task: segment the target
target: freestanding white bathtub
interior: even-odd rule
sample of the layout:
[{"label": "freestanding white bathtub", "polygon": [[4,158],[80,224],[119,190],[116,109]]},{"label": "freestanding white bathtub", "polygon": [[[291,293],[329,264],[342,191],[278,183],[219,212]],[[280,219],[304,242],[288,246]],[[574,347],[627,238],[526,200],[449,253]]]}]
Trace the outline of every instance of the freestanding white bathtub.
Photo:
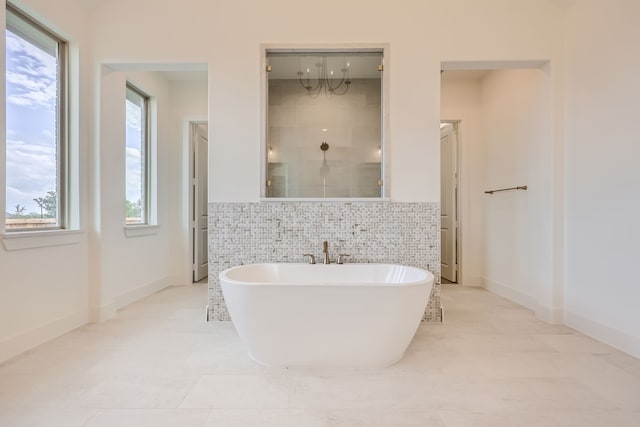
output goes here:
[{"label": "freestanding white bathtub", "polygon": [[250,356],[259,363],[271,366],[311,366],[378,367],[388,366],[400,360],[417,330],[430,295],[434,277],[430,272],[418,268],[385,264],[297,264],[273,263],[244,265],[228,269],[220,273],[219,277],[226,304],[237,332],[246,345]]}]

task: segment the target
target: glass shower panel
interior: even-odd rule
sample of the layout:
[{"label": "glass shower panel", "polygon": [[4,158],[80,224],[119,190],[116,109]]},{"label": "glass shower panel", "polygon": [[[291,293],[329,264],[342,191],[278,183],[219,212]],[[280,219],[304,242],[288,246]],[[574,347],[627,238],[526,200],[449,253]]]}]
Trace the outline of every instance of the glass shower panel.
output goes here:
[{"label": "glass shower panel", "polygon": [[267,57],[268,67],[267,144],[266,197],[311,198],[382,198],[382,52],[306,52],[282,53],[268,52]]}]

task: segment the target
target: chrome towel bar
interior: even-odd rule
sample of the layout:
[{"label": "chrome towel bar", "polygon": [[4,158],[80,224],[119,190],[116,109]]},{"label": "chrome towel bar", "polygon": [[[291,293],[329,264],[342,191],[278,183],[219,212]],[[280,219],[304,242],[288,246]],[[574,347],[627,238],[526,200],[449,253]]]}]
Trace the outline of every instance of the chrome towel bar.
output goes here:
[{"label": "chrome towel bar", "polygon": [[513,190],[527,190],[528,187],[526,185],[524,186],[519,186],[507,188],[500,189],[494,190],[485,191],[485,194],[492,194],[496,192],[499,192]]}]

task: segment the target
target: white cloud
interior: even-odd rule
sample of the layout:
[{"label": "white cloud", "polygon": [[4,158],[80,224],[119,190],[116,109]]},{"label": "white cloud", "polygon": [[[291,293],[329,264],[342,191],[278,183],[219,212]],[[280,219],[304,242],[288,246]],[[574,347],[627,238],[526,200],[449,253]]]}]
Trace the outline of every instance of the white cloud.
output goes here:
[{"label": "white cloud", "polygon": [[126,200],[135,201],[142,198],[143,186],[144,179],[142,167],[143,167],[141,131],[142,127],[142,112],[141,107],[128,100],[126,102]]},{"label": "white cloud", "polygon": [[52,55],[35,46],[23,39],[8,31],[6,37],[6,46],[7,52],[15,54],[21,58],[16,64],[16,68],[28,74],[38,74],[53,75],[56,71],[56,58]]},{"label": "white cloud", "polygon": [[137,105],[126,99],[126,126],[137,131],[140,131],[142,127],[142,115],[141,108]]},{"label": "white cloud", "polygon": [[56,172],[56,151],[54,146],[37,145],[29,144],[19,140],[7,140],[6,163],[6,172],[7,186],[6,203],[8,208],[20,204],[27,207],[28,212],[36,211],[36,206],[32,199],[44,196],[49,191],[55,191],[57,183]]},{"label": "white cloud", "polygon": [[142,192],[142,185],[143,179],[141,167],[142,156],[140,150],[132,147],[126,147],[126,199],[132,201],[136,201],[141,198]]},{"label": "white cloud", "polygon": [[[48,191],[57,191],[57,159],[55,129],[55,122],[50,118],[57,102],[57,65],[55,57],[15,35],[7,30],[6,35],[7,136],[6,147],[6,204],[8,210],[19,204],[27,207],[27,212],[39,212],[33,198],[45,196]],[[23,107],[31,108],[29,113],[24,112]]]},{"label": "white cloud", "polygon": [[19,106],[28,106],[32,107],[40,105],[49,106],[55,106],[57,95],[57,67],[56,58],[7,31],[6,41],[7,65],[6,79],[7,83],[7,102]]},{"label": "white cloud", "polygon": [[8,102],[18,106],[49,105],[52,99],[44,92],[31,91],[19,94],[13,94],[6,97]]},{"label": "white cloud", "polygon": [[52,131],[48,129],[44,129],[41,133],[42,137],[49,141],[54,141],[56,140],[56,136],[53,131]]}]

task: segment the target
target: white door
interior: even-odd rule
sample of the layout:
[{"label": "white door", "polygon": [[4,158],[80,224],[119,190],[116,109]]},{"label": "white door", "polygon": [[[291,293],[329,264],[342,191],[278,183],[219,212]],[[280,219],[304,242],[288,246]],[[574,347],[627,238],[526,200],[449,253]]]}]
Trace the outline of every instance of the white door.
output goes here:
[{"label": "white door", "polygon": [[441,274],[442,278],[452,282],[457,282],[457,178],[457,124],[447,123],[441,130]]},{"label": "white door", "polygon": [[208,276],[208,175],[207,171],[208,165],[208,125],[199,123],[192,126],[193,144],[193,173],[192,177],[193,213],[192,221],[193,243],[193,277],[194,283]]}]

